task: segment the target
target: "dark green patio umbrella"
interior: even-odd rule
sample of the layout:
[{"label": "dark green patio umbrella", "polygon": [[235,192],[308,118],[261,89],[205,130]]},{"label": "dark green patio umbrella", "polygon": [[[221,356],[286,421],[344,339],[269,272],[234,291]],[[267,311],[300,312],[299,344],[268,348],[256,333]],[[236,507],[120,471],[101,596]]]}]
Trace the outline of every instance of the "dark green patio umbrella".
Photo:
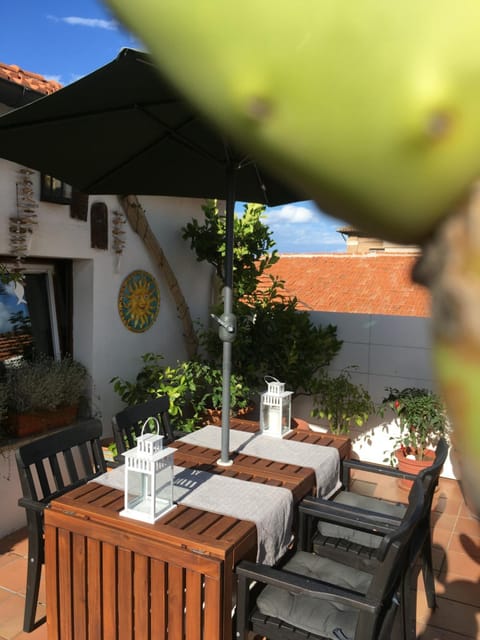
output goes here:
[{"label": "dark green patio umbrella", "polygon": [[92,194],[151,195],[226,199],[227,224],[224,311],[220,319],[219,335],[223,343],[223,366],[222,463],[227,464],[229,460],[229,431],[231,356],[232,343],[235,337],[235,319],[232,313],[233,255],[233,214],[235,200],[263,203],[271,206],[305,199],[259,167],[255,161],[234,147],[162,78],[148,54],[124,48],[113,61],[90,74],[52,94],[0,117],[0,156],[58,178],[84,192]]}]

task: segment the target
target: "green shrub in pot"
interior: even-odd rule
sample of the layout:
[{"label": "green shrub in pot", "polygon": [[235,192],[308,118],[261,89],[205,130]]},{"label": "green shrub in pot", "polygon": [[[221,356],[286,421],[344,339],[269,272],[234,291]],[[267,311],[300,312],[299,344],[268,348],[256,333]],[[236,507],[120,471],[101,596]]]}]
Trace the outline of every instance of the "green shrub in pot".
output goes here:
[{"label": "green shrub in pot", "polygon": [[59,360],[44,356],[40,356],[32,360],[23,360],[6,366],[6,384],[8,388],[8,411],[14,413],[28,413],[43,410],[51,411],[63,406],[78,405],[81,397],[85,395],[88,376],[87,369],[79,362],[69,357]]},{"label": "green shrub in pot", "polygon": [[390,455],[390,461],[393,465],[400,452],[405,456],[413,456],[420,461],[425,458],[429,450],[434,449],[440,437],[448,437],[449,431],[449,423],[443,400],[434,392],[425,388],[408,387],[401,390],[389,387],[385,389],[389,395],[382,401],[384,409],[388,407],[392,410],[397,418],[400,431],[398,436],[390,438],[393,442],[393,450]]},{"label": "green shrub in pot", "polygon": [[326,420],[332,433],[337,434],[347,434],[352,426],[363,426],[370,416],[376,414],[376,408],[367,390],[360,384],[353,383],[348,369],[343,369],[337,377],[324,373],[318,379],[313,397],[313,408],[311,414],[314,417]]},{"label": "green shrub in pot", "polygon": [[[171,366],[163,365],[163,355],[148,353],[142,356],[143,365],[133,383],[117,376],[111,380],[114,390],[127,405],[134,405],[162,395],[168,395],[170,400],[169,412],[174,430],[189,432],[199,428],[208,420],[207,414],[209,410],[221,410],[222,402],[222,370],[210,362],[199,360],[180,361]],[[251,406],[252,393],[242,376],[232,374],[230,388],[231,399],[230,401],[232,416]]]}]

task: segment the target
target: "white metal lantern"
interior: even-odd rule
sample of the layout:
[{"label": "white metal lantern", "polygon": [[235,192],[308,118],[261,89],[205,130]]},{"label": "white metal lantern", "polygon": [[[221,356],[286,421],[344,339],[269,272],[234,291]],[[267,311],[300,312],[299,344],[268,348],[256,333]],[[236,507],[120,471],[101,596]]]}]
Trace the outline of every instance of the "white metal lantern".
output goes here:
[{"label": "white metal lantern", "polygon": [[272,377],[264,378],[267,383],[267,391],[261,394],[260,421],[261,432],[266,435],[270,435],[276,437],[282,437],[290,430],[291,420],[291,397],[293,392],[289,391],[285,391],[285,384]]},{"label": "white metal lantern", "polygon": [[[173,500],[173,460],[174,448],[163,448],[163,436],[159,435],[159,426],[157,418],[149,418],[144,423],[141,434],[137,439],[137,446],[123,453],[125,460],[125,505],[120,515],[147,522],[152,523],[175,507]],[[151,419],[156,420],[157,432],[144,434],[145,427]]]}]

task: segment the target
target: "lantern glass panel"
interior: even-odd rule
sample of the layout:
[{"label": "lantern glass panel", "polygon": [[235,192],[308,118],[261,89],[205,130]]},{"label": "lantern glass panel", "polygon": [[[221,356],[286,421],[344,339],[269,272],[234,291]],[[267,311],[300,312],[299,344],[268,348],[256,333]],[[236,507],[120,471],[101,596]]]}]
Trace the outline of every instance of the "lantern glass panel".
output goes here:
[{"label": "lantern glass panel", "polygon": [[155,512],[164,511],[172,506],[173,502],[173,454],[169,454],[168,456],[156,462],[155,477]]},{"label": "lantern glass panel", "polygon": [[125,508],[120,514],[152,523],[174,507],[173,500],[173,454],[175,450],[171,448],[158,451],[151,456],[139,454],[138,447],[125,452]]}]

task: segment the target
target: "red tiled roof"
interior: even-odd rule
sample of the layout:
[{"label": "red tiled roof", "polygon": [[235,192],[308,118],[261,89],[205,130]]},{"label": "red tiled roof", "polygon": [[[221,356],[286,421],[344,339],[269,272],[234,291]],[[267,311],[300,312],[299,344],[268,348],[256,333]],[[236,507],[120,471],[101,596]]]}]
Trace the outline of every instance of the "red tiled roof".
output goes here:
[{"label": "red tiled roof", "polygon": [[62,87],[61,83],[51,80],[46,80],[42,75],[23,70],[18,65],[10,65],[0,62],[0,78],[27,88],[38,93],[47,94],[53,93]]},{"label": "red tiled roof", "polygon": [[387,255],[374,253],[359,255],[335,254],[295,255],[283,254],[269,272],[285,281],[284,294],[298,298],[298,308],[306,310],[346,313],[391,315],[425,317],[430,317],[430,295],[427,289],[411,281],[411,271],[417,257],[413,255]]}]

